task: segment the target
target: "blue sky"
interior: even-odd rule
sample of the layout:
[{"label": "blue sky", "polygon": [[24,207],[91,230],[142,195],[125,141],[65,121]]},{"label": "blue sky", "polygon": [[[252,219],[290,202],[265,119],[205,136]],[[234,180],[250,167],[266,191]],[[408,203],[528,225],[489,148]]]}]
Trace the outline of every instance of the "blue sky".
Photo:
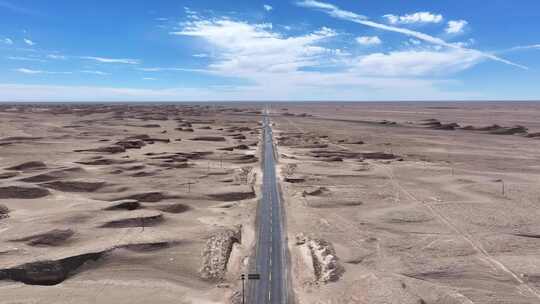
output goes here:
[{"label": "blue sky", "polygon": [[422,1],[368,0],[217,1],[147,0],[83,1],[0,0],[0,101],[114,101],[311,100],[488,100],[540,99],[540,2],[536,0],[499,0],[485,1],[456,0]]}]

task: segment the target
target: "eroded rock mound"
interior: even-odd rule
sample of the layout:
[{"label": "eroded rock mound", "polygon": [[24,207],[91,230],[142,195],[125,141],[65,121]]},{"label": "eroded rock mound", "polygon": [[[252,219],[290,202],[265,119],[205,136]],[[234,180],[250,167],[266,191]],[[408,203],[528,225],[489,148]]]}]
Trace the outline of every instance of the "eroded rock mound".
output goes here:
[{"label": "eroded rock mound", "polygon": [[138,214],[129,214],[128,216],[115,218],[105,222],[99,228],[119,228],[142,227],[146,227],[153,226],[157,225],[163,221],[164,219],[163,215],[159,212],[154,211],[150,211],[142,212],[143,210],[138,211],[133,211],[134,213],[139,212]]},{"label": "eroded rock mound", "polygon": [[0,280],[5,280],[7,279],[20,282],[31,285],[55,285],[62,282],[74,273],[74,271],[86,262],[91,260],[95,261],[102,257],[105,252],[94,252],[73,256],[58,260],[50,261],[40,261],[23,264],[12,268],[4,269],[0,269]]},{"label": "eroded rock mound", "polygon": [[5,170],[21,171],[34,170],[39,169],[43,169],[47,168],[46,164],[44,162],[38,161],[29,161],[31,162],[26,162],[21,164],[6,168]]},{"label": "eroded rock mound", "polygon": [[70,229],[54,229],[46,232],[17,239],[11,240],[13,242],[24,242],[30,246],[58,246],[63,244],[74,235],[74,231]]},{"label": "eroded rock mound", "polygon": [[45,197],[51,193],[46,189],[37,187],[17,186],[7,186],[5,187],[0,187],[0,199],[31,199]]},{"label": "eroded rock mound", "polygon": [[139,193],[133,194],[123,198],[115,199],[112,201],[127,199],[136,200],[140,202],[150,202],[148,203],[163,201],[161,200],[172,198],[179,198],[178,196],[172,195],[167,194],[162,192],[145,192],[143,193]]},{"label": "eroded rock mound", "polygon": [[186,212],[192,209],[188,206],[184,204],[178,203],[174,203],[172,204],[167,204],[155,206],[156,209],[164,212],[177,214]]},{"label": "eroded rock mound", "polygon": [[256,196],[255,192],[253,187],[230,187],[226,190],[217,192],[209,194],[209,197],[215,200],[227,202],[232,201],[236,201],[255,198]]},{"label": "eroded rock mound", "polygon": [[205,245],[202,252],[202,266],[200,270],[201,279],[202,278],[206,280],[218,281],[223,279],[226,271],[228,261],[234,244],[237,243],[241,243],[241,232],[239,228],[234,229],[228,229],[217,232],[210,236]]},{"label": "eroded rock mound", "polygon": [[220,142],[225,141],[227,140],[223,137],[219,136],[197,136],[199,137],[194,137],[189,140],[196,141],[209,141]]},{"label": "eroded rock mound", "polygon": [[333,246],[331,243],[322,239],[315,239],[308,237],[303,234],[296,235],[296,244],[302,246],[307,246],[311,255],[314,270],[317,281],[323,283],[334,282],[338,280],[344,272],[344,268],[340,263]]},{"label": "eroded rock mound", "polygon": [[5,173],[0,173],[0,179],[6,179],[14,177],[18,175],[18,173],[16,172],[3,172]]},{"label": "eroded rock mound", "polygon": [[126,200],[121,200],[112,202],[111,206],[105,208],[103,209],[107,211],[122,210],[134,210],[138,209],[142,206],[141,205],[137,200],[131,199],[124,199]]},{"label": "eroded rock mound", "polygon": [[9,209],[9,208],[4,205],[0,204],[0,219],[8,217],[10,215],[8,215],[10,210]]},{"label": "eroded rock mound", "polygon": [[107,184],[102,181],[55,181],[39,184],[42,186],[53,189],[65,192],[95,192]]}]

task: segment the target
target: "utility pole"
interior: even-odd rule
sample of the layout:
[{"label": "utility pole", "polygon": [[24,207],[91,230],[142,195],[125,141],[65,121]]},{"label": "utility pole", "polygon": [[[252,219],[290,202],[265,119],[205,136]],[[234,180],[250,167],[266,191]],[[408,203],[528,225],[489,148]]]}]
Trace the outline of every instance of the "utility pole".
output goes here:
[{"label": "utility pole", "polygon": [[242,304],[245,304],[245,280],[260,280],[260,274],[259,274],[253,273],[255,274],[247,274],[247,277],[246,274],[241,274],[242,286]]}]

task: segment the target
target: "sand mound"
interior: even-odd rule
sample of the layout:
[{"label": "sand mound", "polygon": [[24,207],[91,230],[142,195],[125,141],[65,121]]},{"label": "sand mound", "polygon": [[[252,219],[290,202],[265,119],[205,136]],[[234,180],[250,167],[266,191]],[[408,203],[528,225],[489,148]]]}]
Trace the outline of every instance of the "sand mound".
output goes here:
[{"label": "sand mound", "polygon": [[57,246],[62,245],[69,239],[74,235],[74,231],[70,229],[55,229],[47,232],[34,235],[17,239],[11,240],[13,242],[26,242],[27,245],[32,246]]},{"label": "sand mound", "polygon": [[39,169],[43,169],[47,168],[46,164],[44,162],[38,161],[29,161],[31,162],[26,162],[21,164],[6,168],[6,170],[20,171],[35,170]]},{"label": "sand mound", "polygon": [[57,181],[45,183],[41,183],[40,186],[42,186],[65,192],[94,192],[100,189],[106,185],[106,183],[102,181],[84,181]]},{"label": "sand mound", "polygon": [[162,241],[158,242],[140,243],[139,243],[123,245],[121,248],[140,253],[151,252],[168,248],[180,244],[180,242],[176,241]]},{"label": "sand mound", "polygon": [[190,140],[195,141],[207,141],[220,142],[225,141],[227,140],[223,137],[219,136],[200,136],[196,137],[190,138]]},{"label": "sand mound", "polygon": [[20,181],[33,183],[50,181],[63,178],[68,177],[70,172],[83,172],[84,170],[78,167],[73,167],[75,168],[71,168],[53,171],[21,179],[20,180]]},{"label": "sand mound", "polygon": [[174,195],[170,195],[163,192],[143,192],[145,193],[140,193],[129,195],[125,197],[114,199],[111,201],[123,200],[127,199],[136,200],[140,202],[158,202],[167,199],[181,198],[178,196]]},{"label": "sand mound", "polygon": [[308,189],[303,191],[302,196],[318,196],[326,194],[331,191],[328,188],[324,187],[318,187],[314,189]]},{"label": "sand mound", "polygon": [[130,213],[124,217],[116,217],[104,222],[103,224],[98,227],[102,228],[118,228],[141,227],[146,227],[158,225],[160,223],[164,220],[162,213],[154,211],[147,211],[142,210],[138,211],[134,211]]},{"label": "sand mound", "polygon": [[390,153],[380,152],[365,152],[360,155],[365,159],[384,159],[382,160],[394,159],[398,158],[398,156]]},{"label": "sand mound", "polygon": [[86,262],[91,260],[95,261],[102,257],[105,252],[101,251],[99,252],[87,253],[73,256],[58,260],[50,261],[41,261],[28,263],[11,268],[5,269],[0,269],[0,280],[6,280],[6,279],[20,282],[31,285],[55,285],[61,283],[70,276],[74,274],[75,270]]},{"label": "sand mound", "polygon": [[127,160],[121,159],[123,160],[117,159],[111,159],[99,157],[98,158],[94,158],[86,159],[75,162],[76,163],[86,165],[104,165],[123,164],[132,163],[135,161],[133,160]]},{"label": "sand mound", "polygon": [[3,172],[5,173],[0,173],[0,179],[6,179],[14,177],[20,174],[16,172]]},{"label": "sand mound", "polygon": [[118,210],[133,210],[141,208],[141,204],[136,200],[132,199],[127,199],[125,200],[121,200],[112,202],[111,206],[107,207],[103,210],[111,211]]},{"label": "sand mound", "polygon": [[40,198],[48,195],[51,193],[47,189],[35,187],[19,186],[8,186],[4,187],[0,187],[0,199],[29,199]]},{"label": "sand mound", "polygon": [[10,215],[8,215],[10,211],[9,208],[4,205],[0,204],[0,219],[8,217]]},{"label": "sand mound", "polygon": [[254,189],[251,187],[229,187],[225,190],[215,192],[207,195],[211,198],[218,201],[225,201],[225,202],[242,200],[255,198],[256,196]]},{"label": "sand mound", "polygon": [[129,140],[124,140],[116,142],[115,145],[117,145],[122,147],[125,149],[139,149],[146,145],[146,143],[142,140],[131,140],[127,139]]},{"label": "sand mound", "polygon": [[186,212],[192,209],[188,206],[180,203],[172,203],[174,204],[170,204],[158,205],[154,207],[156,209],[164,212],[177,214]]},{"label": "sand mound", "polygon": [[200,271],[201,278],[206,280],[217,281],[222,280],[224,277],[231,252],[234,244],[241,242],[241,233],[240,229],[229,229],[227,230],[219,231],[210,236],[205,245],[202,252],[202,265]]},{"label": "sand mound", "polygon": [[110,146],[106,146],[90,149],[84,149],[74,150],[74,152],[89,152],[108,153],[113,154],[125,152],[126,150],[123,146],[117,145],[112,145]]}]

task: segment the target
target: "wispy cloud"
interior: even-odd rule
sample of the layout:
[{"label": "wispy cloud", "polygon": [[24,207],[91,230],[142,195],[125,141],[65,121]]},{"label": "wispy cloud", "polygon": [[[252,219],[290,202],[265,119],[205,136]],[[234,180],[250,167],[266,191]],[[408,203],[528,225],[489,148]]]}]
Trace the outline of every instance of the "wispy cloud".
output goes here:
[{"label": "wispy cloud", "polygon": [[202,53],[198,54],[194,54],[191,56],[199,58],[204,58],[208,57],[208,54]]},{"label": "wispy cloud", "polygon": [[103,63],[111,63],[128,64],[135,65],[140,64],[140,60],[134,59],[128,59],[108,58],[102,57],[86,56],[82,56],[81,59],[91,60]]},{"label": "wispy cloud", "polygon": [[429,12],[415,12],[417,13],[408,14],[400,16],[391,14],[387,14],[383,16],[387,19],[389,23],[394,24],[403,24],[426,23],[439,23],[443,21],[443,16],[440,14],[436,14]]},{"label": "wispy cloud", "polygon": [[25,39],[27,38],[23,39],[24,43],[30,46],[34,46],[36,43],[29,39]]},{"label": "wispy cloud", "polygon": [[154,81],[158,79],[150,77],[145,77],[141,79],[151,81]]},{"label": "wispy cloud", "polygon": [[50,71],[38,70],[23,68],[19,68],[14,70],[20,73],[33,75],[40,74],[72,74],[72,72],[58,72]]},{"label": "wispy cloud", "polygon": [[9,38],[5,38],[4,40],[3,38],[3,43],[7,44],[8,45],[13,45],[13,40]]},{"label": "wispy cloud", "polygon": [[264,3],[263,8],[267,11],[271,11],[273,8],[271,5],[265,4]]},{"label": "wispy cloud", "polygon": [[533,45],[517,46],[510,49],[511,50],[522,50],[535,49],[539,49],[540,51],[540,44],[535,44]]},{"label": "wispy cloud", "polygon": [[136,69],[141,71],[148,72],[156,72],[173,71],[192,72],[208,72],[207,70],[199,69],[182,68],[176,67],[146,67],[144,68],[138,68]]},{"label": "wispy cloud", "polygon": [[52,59],[59,60],[63,60],[67,58],[66,56],[62,55],[52,54],[50,54],[46,56],[47,58]]},{"label": "wispy cloud", "polygon": [[477,50],[463,48],[459,45],[447,42],[443,39],[420,32],[408,29],[379,23],[368,20],[365,16],[344,10],[334,5],[314,0],[306,0],[297,3],[299,6],[321,10],[331,16],[381,30],[399,33],[427,42],[437,45],[453,49],[464,50],[475,52],[489,59],[524,69],[528,69],[527,67],[496,56],[495,55]]},{"label": "wispy cloud", "polygon": [[453,20],[449,21],[445,30],[447,34],[458,34],[463,32],[465,28],[468,24],[468,22],[464,20]]},{"label": "wispy cloud", "polygon": [[82,70],[81,73],[90,74],[98,75],[103,76],[110,75],[110,73],[94,70]]},{"label": "wispy cloud", "polygon": [[362,36],[356,38],[357,43],[361,44],[366,46],[379,45],[382,43],[381,39],[377,36]]},{"label": "wispy cloud", "polygon": [[7,56],[9,57],[5,57],[10,60],[23,61],[43,62],[47,62],[45,60],[38,58],[29,57],[15,56]]}]

